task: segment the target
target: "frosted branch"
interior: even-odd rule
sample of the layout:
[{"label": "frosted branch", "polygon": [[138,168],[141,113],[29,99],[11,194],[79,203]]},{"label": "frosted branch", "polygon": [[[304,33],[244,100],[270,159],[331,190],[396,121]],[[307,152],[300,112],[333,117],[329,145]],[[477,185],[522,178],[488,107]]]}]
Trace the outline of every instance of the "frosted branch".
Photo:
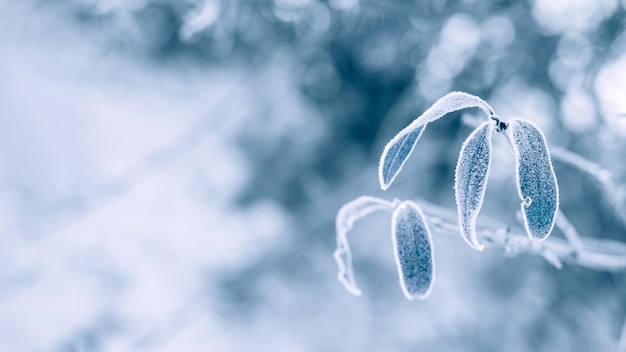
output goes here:
[{"label": "frosted branch", "polygon": [[569,165],[579,170],[598,184],[603,194],[615,212],[624,227],[626,227],[626,214],[625,195],[623,190],[619,185],[615,183],[610,172],[599,165],[588,160],[579,155],[558,146],[551,145],[550,149],[553,159]]},{"label": "frosted branch", "polygon": [[[508,225],[493,219],[482,217],[477,226],[477,237],[487,247],[499,247],[504,249],[508,254],[513,255],[524,253],[539,255],[545,258],[553,265],[563,262],[596,270],[613,272],[626,271],[626,243],[609,240],[602,240],[591,238],[581,238],[580,245],[580,250],[567,240],[552,238],[546,241],[540,242],[530,240],[526,234],[510,232]],[[456,214],[453,210],[436,206],[420,200],[418,203],[422,209],[434,234],[447,235],[459,239],[459,228],[456,222]]]},{"label": "frosted branch", "polygon": [[577,230],[565,215],[561,211],[557,214],[556,221],[556,225],[563,233],[566,238],[573,247],[580,253],[584,248],[582,240]]},{"label": "frosted branch", "polygon": [[375,211],[384,210],[392,211],[398,202],[388,202],[378,198],[367,196],[362,196],[344,205],[339,211],[336,220],[337,247],[334,253],[334,257],[338,267],[338,279],[349,292],[357,296],[361,295],[361,292],[357,285],[352,266],[352,255],[347,237],[347,233],[351,230],[355,222],[361,218]]}]

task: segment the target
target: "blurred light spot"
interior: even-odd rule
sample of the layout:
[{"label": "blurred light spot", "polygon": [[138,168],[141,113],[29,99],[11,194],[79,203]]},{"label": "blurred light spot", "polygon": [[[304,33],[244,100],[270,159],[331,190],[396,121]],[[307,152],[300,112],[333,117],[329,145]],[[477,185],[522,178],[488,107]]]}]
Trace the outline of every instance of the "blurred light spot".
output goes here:
[{"label": "blurred light spot", "polygon": [[326,99],[334,97],[339,93],[341,86],[341,81],[339,76],[334,67],[329,62],[322,62],[312,65],[306,72],[304,78],[304,84],[309,92],[319,98]]},{"label": "blurred light spot", "polygon": [[304,8],[308,6],[313,0],[274,0],[275,4],[280,7],[283,8]]},{"label": "blurred light spot", "polygon": [[438,98],[449,91],[452,79],[462,72],[468,62],[473,56],[477,47],[480,42],[481,33],[477,23],[471,18],[464,14],[458,14],[453,16],[447,21],[442,30],[440,36],[439,41],[431,50],[428,54],[426,59],[426,63],[418,77],[418,81],[420,92],[427,100],[434,100]]},{"label": "blurred light spot", "polygon": [[622,56],[617,60],[604,66],[599,72],[595,84],[595,95],[599,101],[600,109],[603,118],[611,130],[625,137],[626,135],[626,56]]},{"label": "blurred light spot", "polygon": [[293,22],[298,20],[304,15],[306,10],[310,4],[312,0],[274,0],[274,13],[276,17],[282,21],[287,22]]},{"label": "blurred light spot", "polygon": [[591,97],[584,91],[576,89],[577,90],[568,91],[561,103],[561,115],[562,121],[566,128],[575,133],[582,133],[591,128],[596,122],[597,118],[595,112],[595,104]]},{"label": "blurred light spot", "polygon": [[554,84],[562,90],[565,91],[582,86],[585,79],[585,68],[593,58],[593,49],[591,44],[586,37],[575,33],[569,33],[562,36],[557,47],[556,59],[550,63],[549,70],[550,77]]},{"label": "blurred light spot", "polygon": [[441,33],[440,44],[445,47],[447,51],[460,53],[473,52],[480,40],[480,31],[476,22],[466,14],[456,14],[449,19],[444,26]]},{"label": "blurred light spot", "polygon": [[498,48],[505,48],[513,42],[515,38],[515,27],[508,17],[496,15],[488,18],[481,26],[481,32],[483,40],[492,46]]},{"label": "blurred light spot", "polygon": [[180,38],[185,41],[189,40],[196,34],[212,26],[215,22],[220,14],[220,3],[217,1],[208,0],[204,4],[188,14],[185,19],[182,27],[180,30]]},{"label": "blurred light spot", "polygon": [[257,202],[246,211],[245,217],[250,225],[254,227],[254,232],[249,233],[256,235],[258,240],[262,238],[263,242],[276,240],[283,235],[283,233],[287,225],[287,220],[284,212],[279,205],[272,201],[266,200],[268,201]]},{"label": "blurred light spot", "polygon": [[361,51],[361,62],[366,68],[372,71],[376,71],[385,69],[396,62],[398,48],[394,39],[388,34],[383,34],[370,38],[364,44]]},{"label": "blurred light spot", "polygon": [[557,53],[562,60],[567,64],[577,68],[582,68],[590,62],[593,56],[593,49],[591,44],[586,37],[575,33],[570,33],[561,37],[557,49]]},{"label": "blurred light spot", "polygon": [[604,20],[610,16],[617,9],[617,0],[535,0],[533,4],[533,14],[538,24],[548,32],[554,34],[572,31],[579,32],[585,32],[593,30]]},{"label": "blurred light spot", "polygon": [[538,124],[547,136],[549,136],[554,126],[554,120],[557,116],[555,103],[551,95],[540,89],[527,86],[526,84],[516,81],[508,84],[497,90],[490,101],[496,112],[499,116],[505,119],[518,118],[530,120]]},{"label": "blurred light spot", "polygon": [[454,60],[444,51],[439,48],[435,48],[430,51],[426,59],[426,64],[430,72],[436,76],[447,79],[452,78],[457,74],[460,68],[458,60]]},{"label": "blurred light spot", "polygon": [[330,0],[330,6],[338,10],[351,10],[357,8],[359,5],[359,0]]},{"label": "blurred light spot", "polygon": [[315,39],[325,34],[330,27],[331,21],[329,10],[325,4],[320,2],[313,2],[307,9],[303,16],[296,22],[295,27],[297,34],[304,39]]},{"label": "blurred light spot", "polygon": [[558,58],[549,64],[548,73],[551,80],[557,87],[563,91],[582,86],[584,82],[584,72],[579,69],[566,64],[565,61]]},{"label": "blurred light spot", "polygon": [[422,96],[429,101],[434,101],[441,97],[450,91],[452,82],[449,78],[444,78],[440,76],[436,76],[428,71],[423,71],[418,78],[419,91]]},{"label": "blurred light spot", "polygon": [[297,87],[302,83],[302,76],[306,71],[290,67],[290,63],[285,60],[277,60],[259,78],[258,84],[262,84],[264,88],[255,95],[256,99],[261,102],[267,107],[267,111],[256,119],[252,119],[246,125],[256,135],[263,130],[263,137],[269,141],[274,140],[287,140],[295,145],[309,147],[310,143],[315,143],[322,137],[325,132],[321,123],[322,120],[310,106],[304,103],[305,98]]}]

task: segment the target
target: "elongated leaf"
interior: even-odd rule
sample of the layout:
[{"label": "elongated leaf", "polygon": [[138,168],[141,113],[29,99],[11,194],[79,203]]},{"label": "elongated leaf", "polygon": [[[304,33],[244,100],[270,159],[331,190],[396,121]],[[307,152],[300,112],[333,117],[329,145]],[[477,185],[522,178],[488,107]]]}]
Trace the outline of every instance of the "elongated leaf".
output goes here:
[{"label": "elongated leaf", "polygon": [[339,211],[336,218],[336,235],[337,247],[334,253],[334,257],[338,266],[338,279],[350,293],[359,296],[361,292],[356,283],[353,270],[351,252],[347,238],[347,233],[352,227],[354,222],[366,215],[378,210],[392,210],[392,205],[388,202],[374,197],[366,196],[362,196],[344,205]]},{"label": "elongated leaf", "polygon": [[524,120],[514,119],[508,124],[507,135],[512,145],[516,160],[516,166],[518,193],[522,201],[521,209],[527,233],[531,239],[544,240],[548,237],[554,226],[559,204],[558,186],[547,145],[544,135],[534,123]]},{"label": "elongated leaf", "polygon": [[483,250],[484,246],[478,242],[475,229],[476,218],[482,206],[487,183],[490,166],[492,146],[491,143],[492,132],[494,128],[493,121],[483,123],[474,130],[471,135],[467,138],[462,146],[455,173],[455,192],[460,231],[463,238],[470,246],[478,250]]},{"label": "elongated leaf", "polygon": [[417,205],[411,201],[405,201],[397,207],[392,216],[392,239],[394,247],[394,252],[400,280],[400,284],[404,294],[409,299],[419,298],[422,299],[427,297],[430,293],[434,278],[434,267],[431,235],[423,214]]},{"label": "elongated leaf", "polygon": [[386,145],[380,159],[379,168],[379,181],[382,189],[385,190],[391,185],[397,175],[401,170],[406,160],[412,152],[416,143],[419,139],[427,123],[434,121],[442,117],[451,112],[467,108],[476,107],[480,108],[489,116],[493,115],[493,109],[484,101],[478,97],[462,92],[451,92],[438,100],[428,109],[424,113],[418,117],[409,125],[402,130]]},{"label": "elongated leaf", "polygon": [[382,189],[386,190],[393,181],[403,166],[407,158],[412,152],[417,141],[421,136],[426,126],[425,124],[417,127],[405,134],[396,136],[399,139],[394,138],[385,148],[379,167],[379,179]]}]

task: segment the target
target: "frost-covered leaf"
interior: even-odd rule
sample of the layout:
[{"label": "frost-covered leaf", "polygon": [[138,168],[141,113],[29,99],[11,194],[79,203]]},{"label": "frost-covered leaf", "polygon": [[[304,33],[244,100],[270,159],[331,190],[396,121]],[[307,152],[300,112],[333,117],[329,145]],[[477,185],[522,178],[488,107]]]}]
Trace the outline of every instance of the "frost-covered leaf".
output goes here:
[{"label": "frost-covered leaf", "polygon": [[406,160],[411,153],[417,141],[421,136],[426,126],[427,125],[421,125],[405,134],[400,136],[397,140],[393,140],[388,144],[383,153],[379,168],[379,179],[382,189],[386,190],[393,181],[403,166]]},{"label": "frost-covered leaf", "polygon": [[350,293],[359,296],[361,292],[356,283],[354,276],[352,264],[351,252],[347,238],[347,233],[352,227],[354,222],[366,215],[378,210],[392,210],[392,205],[388,202],[374,197],[366,196],[362,196],[344,205],[339,211],[336,218],[336,235],[337,247],[334,253],[334,257],[338,266],[338,279]]},{"label": "frost-covered leaf", "polygon": [[483,250],[484,246],[478,242],[475,229],[476,218],[482,206],[487,183],[491,159],[491,139],[493,128],[493,122],[489,121],[479,125],[465,141],[461,149],[455,173],[455,192],[460,231],[463,238],[470,246],[478,250]]},{"label": "frost-covered leaf", "polygon": [[527,233],[531,239],[544,240],[549,236],[554,226],[559,204],[558,186],[547,145],[544,135],[534,123],[524,120],[514,119],[508,124],[507,135],[512,145],[516,160],[516,170],[518,193],[522,200],[521,209]]},{"label": "frost-covered leaf", "polygon": [[423,214],[417,205],[411,201],[405,201],[398,206],[394,212],[392,218],[392,237],[394,248],[394,252],[398,270],[401,285],[403,292],[408,299],[420,298],[421,299],[426,298],[430,293],[434,278],[434,267],[431,235]]},{"label": "frost-covered leaf", "polygon": [[393,181],[402,168],[406,160],[410,155],[417,141],[421,135],[427,123],[434,121],[444,116],[449,113],[466,108],[477,107],[481,109],[489,116],[493,116],[493,109],[484,101],[476,96],[461,92],[451,92],[438,100],[428,109],[424,113],[418,117],[409,125],[402,130],[386,145],[382,154],[379,165],[379,181],[382,189],[386,190]]}]

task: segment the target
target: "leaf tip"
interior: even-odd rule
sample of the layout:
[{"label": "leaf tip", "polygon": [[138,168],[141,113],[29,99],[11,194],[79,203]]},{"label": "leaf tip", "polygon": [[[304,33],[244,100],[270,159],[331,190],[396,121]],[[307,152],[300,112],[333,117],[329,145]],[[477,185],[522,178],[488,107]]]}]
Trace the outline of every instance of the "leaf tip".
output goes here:
[{"label": "leaf tip", "polygon": [[471,246],[471,247],[479,251],[483,251],[485,248],[485,246],[476,241],[476,242],[468,244]]},{"label": "leaf tip", "polygon": [[391,183],[387,180],[385,178],[383,174],[382,169],[380,169],[379,174],[379,180],[380,188],[384,191],[385,191],[389,188],[390,184]]}]

